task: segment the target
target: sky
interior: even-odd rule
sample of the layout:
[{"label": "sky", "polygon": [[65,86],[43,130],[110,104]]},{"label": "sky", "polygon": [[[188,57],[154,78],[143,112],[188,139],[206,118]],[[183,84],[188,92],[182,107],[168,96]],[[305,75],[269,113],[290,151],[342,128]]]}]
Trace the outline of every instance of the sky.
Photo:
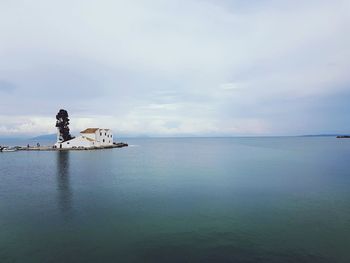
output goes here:
[{"label": "sky", "polygon": [[350,0],[255,0],[251,1],[239,0],[94,0],[0,0],[0,136],[30,136],[55,133],[55,114],[62,108],[67,110],[70,116],[72,133],[76,134],[86,127],[112,128],[116,136],[258,136],[336,133],[350,133]]}]

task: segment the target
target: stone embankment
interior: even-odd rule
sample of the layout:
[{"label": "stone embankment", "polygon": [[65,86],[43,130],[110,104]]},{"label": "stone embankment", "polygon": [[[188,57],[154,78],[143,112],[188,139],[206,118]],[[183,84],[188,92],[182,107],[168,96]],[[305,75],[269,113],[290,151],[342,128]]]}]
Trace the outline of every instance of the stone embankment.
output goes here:
[{"label": "stone embankment", "polygon": [[126,143],[114,143],[113,145],[100,147],[82,148],[84,147],[78,148],[71,148],[67,149],[59,148],[55,148],[51,146],[45,146],[27,147],[17,147],[15,148],[19,151],[72,151],[91,150],[96,150],[109,149],[126,147],[129,145]]}]

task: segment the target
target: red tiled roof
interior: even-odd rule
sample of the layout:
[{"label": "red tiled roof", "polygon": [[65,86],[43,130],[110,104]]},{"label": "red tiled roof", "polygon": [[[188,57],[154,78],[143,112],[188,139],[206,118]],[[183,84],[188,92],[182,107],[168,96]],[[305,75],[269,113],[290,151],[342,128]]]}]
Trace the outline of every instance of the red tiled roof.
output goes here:
[{"label": "red tiled roof", "polygon": [[89,134],[94,133],[98,130],[100,129],[98,128],[89,128],[85,129],[86,130],[79,132],[82,133],[88,133]]}]

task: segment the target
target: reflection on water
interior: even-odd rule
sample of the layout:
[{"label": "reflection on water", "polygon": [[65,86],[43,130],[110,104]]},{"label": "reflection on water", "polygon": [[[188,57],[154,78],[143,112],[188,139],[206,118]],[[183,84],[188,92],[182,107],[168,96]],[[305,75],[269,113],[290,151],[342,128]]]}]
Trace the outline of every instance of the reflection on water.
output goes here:
[{"label": "reflection on water", "polygon": [[58,205],[64,216],[66,216],[70,213],[72,204],[72,192],[70,186],[69,155],[69,151],[57,151],[57,178],[58,200]]}]

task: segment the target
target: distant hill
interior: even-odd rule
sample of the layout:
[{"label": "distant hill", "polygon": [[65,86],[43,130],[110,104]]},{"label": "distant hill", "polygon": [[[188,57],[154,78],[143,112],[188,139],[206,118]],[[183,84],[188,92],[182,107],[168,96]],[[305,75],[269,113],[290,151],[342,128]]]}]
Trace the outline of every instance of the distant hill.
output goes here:
[{"label": "distant hill", "polygon": [[344,134],[316,134],[314,135],[302,135],[298,137],[331,137],[344,136]]},{"label": "distant hill", "polygon": [[45,135],[42,135],[30,138],[24,138],[26,137],[19,138],[11,137],[13,138],[0,137],[0,145],[11,146],[24,146],[28,144],[31,145],[37,145],[35,144],[39,143],[42,145],[53,145],[56,141],[56,134],[49,134]]}]

